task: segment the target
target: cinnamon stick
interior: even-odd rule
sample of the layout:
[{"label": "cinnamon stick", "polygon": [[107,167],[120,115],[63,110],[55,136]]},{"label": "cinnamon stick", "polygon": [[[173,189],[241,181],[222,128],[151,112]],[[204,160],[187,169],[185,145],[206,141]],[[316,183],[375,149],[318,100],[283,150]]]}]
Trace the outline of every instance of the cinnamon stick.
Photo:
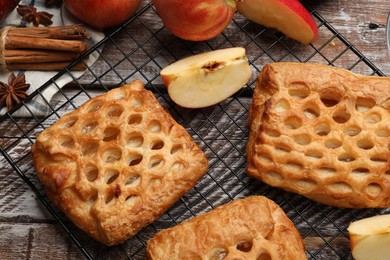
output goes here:
[{"label": "cinnamon stick", "polygon": [[10,50],[6,49],[3,54],[4,60],[7,65],[11,63],[37,63],[48,62],[67,61],[71,61],[76,59],[80,57],[80,53],[74,52],[53,51],[51,50],[32,50],[28,49],[18,50]]},{"label": "cinnamon stick", "polygon": [[11,29],[8,33],[9,36],[28,37],[40,38],[57,39],[70,39],[77,40],[86,39],[90,38],[85,29],[80,25],[69,25],[67,26],[45,27],[26,28],[22,28],[16,27]]},{"label": "cinnamon stick", "polygon": [[6,41],[5,45],[5,49],[44,49],[51,50],[72,51],[81,53],[86,51],[89,48],[86,42],[75,40],[62,40],[58,39],[36,38],[23,37],[8,35]]},{"label": "cinnamon stick", "polygon": [[[79,58],[89,47],[87,43],[82,40],[89,37],[83,27],[79,25],[72,25],[70,26],[44,27],[23,28],[5,27],[0,30],[0,64],[1,70],[40,70],[44,71],[53,70],[61,70]],[[72,70],[83,70],[87,67],[84,62],[79,62]]]},{"label": "cinnamon stick", "polygon": [[[44,63],[18,63],[8,64],[6,68],[10,71],[24,70],[45,71],[56,71],[61,70],[67,67],[70,63],[71,62],[48,62]],[[82,71],[86,69],[86,66],[84,62],[79,62],[69,70],[78,71]]]}]

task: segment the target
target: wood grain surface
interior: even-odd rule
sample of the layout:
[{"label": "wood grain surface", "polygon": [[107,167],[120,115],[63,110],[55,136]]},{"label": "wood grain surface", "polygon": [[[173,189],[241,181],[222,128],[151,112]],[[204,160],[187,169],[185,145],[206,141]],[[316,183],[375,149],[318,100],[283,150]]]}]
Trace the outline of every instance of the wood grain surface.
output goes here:
[{"label": "wood grain surface", "polygon": [[[91,97],[103,93],[102,86],[113,87],[137,78],[159,87],[163,84],[157,75],[161,67],[189,53],[187,47],[196,53],[213,47],[226,47],[232,43],[245,45],[253,68],[252,86],[258,72],[265,63],[280,60],[328,63],[364,74],[373,74],[372,70],[359,60],[354,52],[321,24],[318,42],[310,46],[302,46],[291,40],[283,38],[274,46],[275,39],[281,35],[276,32],[257,35],[263,29],[238,15],[224,33],[229,39],[218,37],[207,44],[201,43],[196,44],[178,41],[165,30],[155,12],[150,8],[140,15],[141,19],[130,23],[125,29],[108,40],[101,51],[101,57],[83,77],[70,84],[54,97],[51,104],[57,111],[43,121],[8,118],[0,123],[0,144],[16,167],[10,165],[6,158],[0,157],[0,259],[80,259],[85,256],[37,198],[36,194],[15,170],[20,169],[43,195],[42,199],[49,203],[39,182],[34,175],[34,170],[31,163],[30,147],[39,133],[54,122],[63,114],[71,111]],[[198,183],[195,189],[186,194],[170,211],[154,224],[144,229],[142,233],[120,246],[109,248],[99,245],[75,228],[60,211],[56,213],[80,240],[91,256],[100,259],[124,259],[137,252],[137,259],[144,259],[144,242],[162,226],[168,226],[192,216],[187,210],[188,204],[198,214],[234,198],[250,195],[254,189],[275,199],[294,222],[303,237],[310,259],[350,259],[348,234],[344,230],[352,220],[378,213],[374,210],[343,210],[315,204],[299,196],[263,186],[245,177],[245,162],[244,158],[247,132],[246,126],[247,114],[251,100],[249,91],[236,99],[230,99],[217,106],[206,109],[199,113],[183,109],[170,105],[166,96],[159,96],[160,100],[177,120],[182,123],[206,152],[210,162],[210,170],[207,176]],[[390,75],[390,57],[386,47],[385,28],[390,2],[386,0],[308,0],[304,2],[317,12],[346,39],[384,74]],[[79,90],[80,85],[86,89],[88,94]],[[295,56],[285,51],[290,47]],[[63,97],[72,97],[71,103]],[[146,25],[150,29],[140,32]],[[208,195],[207,200],[200,195]]]}]

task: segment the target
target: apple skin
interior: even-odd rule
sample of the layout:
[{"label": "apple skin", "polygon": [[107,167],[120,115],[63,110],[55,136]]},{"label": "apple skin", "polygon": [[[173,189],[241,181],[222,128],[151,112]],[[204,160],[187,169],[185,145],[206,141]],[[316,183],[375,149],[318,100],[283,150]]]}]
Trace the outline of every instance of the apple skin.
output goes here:
[{"label": "apple skin", "polygon": [[311,43],[317,40],[318,36],[318,28],[316,23],[312,16],[304,6],[297,0],[246,0],[238,2],[237,7],[238,11],[248,19],[263,26],[277,29],[288,36],[305,44]]},{"label": "apple skin", "polygon": [[13,11],[20,1],[21,0],[4,0],[0,1],[0,23],[3,22],[6,17]]},{"label": "apple skin", "polygon": [[81,21],[87,24],[96,28],[106,28],[120,25],[132,16],[137,10],[142,0],[75,0],[64,0],[65,7],[77,18]]},{"label": "apple skin", "polygon": [[233,18],[236,8],[236,0],[169,0],[153,0],[154,5],[165,26],[171,33],[180,38],[192,41],[201,41],[208,40],[217,36],[226,28]]}]

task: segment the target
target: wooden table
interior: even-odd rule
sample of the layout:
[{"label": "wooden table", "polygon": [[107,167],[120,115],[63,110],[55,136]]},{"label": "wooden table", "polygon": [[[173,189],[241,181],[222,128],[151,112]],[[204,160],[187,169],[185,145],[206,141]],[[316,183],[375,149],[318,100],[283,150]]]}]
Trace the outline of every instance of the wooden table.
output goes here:
[{"label": "wooden table", "polygon": [[[29,187],[15,172],[5,159],[0,157],[0,259],[79,259],[84,256],[80,250],[48,212]],[[312,7],[333,27],[384,74],[390,75],[390,58],[386,48],[385,29],[387,15],[390,10],[390,2],[385,0],[357,0],[353,1],[341,0],[328,0],[316,1],[306,1]],[[151,64],[143,64],[140,68],[143,73],[136,73],[128,79],[130,63],[123,62],[111,70],[109,64],[115,64],[124,55],[118,50],[127,50],[134,42],[129,42],[129,34],[134,35],[136,40],[142,41],[142,37],[147,35],[136,34],[143,25],[136,19],[126,29],[129,33],[121,33],[106,42],[102,55],[105,59],[100,59],[85,76],[79,79],[78,83],[87,88],[92,95],[99,92],[97,85],[115,86],[122,83],[120,77],[125,81],[135,78],[149,77],[152,84],[160,85],[161,81],[153,75],[158,75],[158,66]],[[294,53],[299,53],[299,58],[304,61],[307,53],[319,48],[324,57],[316,53],[309,61],[325,63],[329,60],[338,67],[350,68],[354,71],[369,74],[374,72],[358,62],[356,55],[351,48],[345,48],[345,44],[337,38],[332,39],[333,34],[321,25],[319,41],[311,46],[298,46],[291,40],[282,40],[287,46],[292,48]],[[311,226],[312,231],[304,234],[304,240],[307,248],[310,252],[309,257],[314,259],[336,259],[342,257],[331,252],[336,249],[347,253],[349,246],[346,235],[328,235]],[[79,231],[72,229],[77,237],[81,237],[85,248],[95,257],[102,259],[121,259],[125,257],[123,251],[130,255],[136,249],[128,243],[120,247],[106,248],[89,240]],[[168,33],[161,29],[161,22],[150,8],[140,15],[144,23],[160,33],[161,39],[170,39],[173,43],[168,46],[174,49],[179,55],[184,47],[175,41]],[[8,120],[0,124],[0,146],[5,147],[20,137],[17,133],[10,133],[14,121]],[[245,28],[250,33],[260,29],[255,24],[247,24],[242,17],[237,16],[236,21],[227,29],[226,34],[232,33],[232,41],[246,40],[240,36],[235,38],[237,27],[246,24]],[[338,218],[343,218],[344,211],[327,207],[316,206],[314,214],[321,215],[324,220],[331,222]],[[13,155],[28,153],[30,142],[27,137],[22,140],[12,150]],[[245,110],[250,102],[250,98],[243,99],[243,107],[237,108],[233,103],[225,108],[229,111],[238,112],[244,108],[244,117],[237,119],[244,123],[246,116]],[[28,173],[33,173],[31,161],[27,154],[20,164],[22,169]],[[272,57],[281,57],[285,60],[295,60],[288,53],[279,55],[269,46],[264,48]],[[63,89],[64,93],[70,97],[79,91],[78,84],[74,83]],[[260,59],[250,61],[259,68],[265,63],[273,61],[263,53]],[[194,51],[201,51],[205,49],[204,45],[185,43]],[[304,203],[308,201],[282,192],[277,194]],[[58,94],[51,102],[55,106],[63,102],[63,94]],[[145,46],[137,46],[138,49],[149,48],[153,45],[161,44],[152,40],[146,42]],[[144,58],[142,53],[135,52],[131,59],[139,62]],[[146,239],[154,233],[147,227],[140,239]],[[29,127],[30,122],[24,119],[18,119],[18,125]],[[73,103],[78,106],[88,98],[87,97],[75,99]],[[271,38],[270,42],[276,41],[273,34],[265,34],[257,37]],[[66,105],[62,112],[68,112],[74,108],[70,105]],[[249,52],[255,50],[258,46],[247,45]],[[56,119],[49,119],[44,122],[46,127]],[[299,222],[300,214],[292,214],[294,219]],[[345,229],[349,222],[345,221],[339,228]],[[34,138],[41,130],[28,135]],[[217,113],[212,109],[204,111],[206,113]],[[196,212],[210,210],[209,206]],[[305,232],[305,227],[298,227],[301,232]],[[251,53],[249,57],[256,57],[256,53]],[[216,169],[224,165],[215,164]],[[244,165],[240,165],[240,170],[244,171]],[[282,200],[278,202],[288,208]],[[346,253],[340,253],[346,257],[351,257]],[[260,45],[269,40],[261,40]],[[323,239],[330,237],[325,244]],[[337,59],[339,52],[344,53]],[[66,225],[72,226],[64,219]],[[141,248],[140,255],[145,254]],[[210,159],[216,160],[212,154]],[[234,157],[230,158],[234,165]],[[367,211],[368,216],[373,212]],[[210,42],[216,44],[218,40]],[[99,74],[99,81],[95,79]],[[281,35],[276,33],[277,38]]]}]

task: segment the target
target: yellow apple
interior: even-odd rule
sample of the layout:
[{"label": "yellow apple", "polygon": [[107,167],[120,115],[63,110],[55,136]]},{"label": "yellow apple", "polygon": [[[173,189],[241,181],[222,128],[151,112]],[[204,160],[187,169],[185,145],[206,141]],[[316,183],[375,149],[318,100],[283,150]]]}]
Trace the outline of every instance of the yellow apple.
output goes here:
[{"label": "yellow apple", "polygon": [[180,60],[164,68],[160,73],[162,80],[167,87],[170,98],[177,104],[183,107],[192,108],[198,108],[207,107],[218,103],[229,97],[235,93],[245,85],[251,77],[252,73],[246,54],[245,49],[240,46],[235,48],[231,48],[216,50],[191,56]]},{"label": "yellow apple", "polygon": [[390,259],[390,214],[386,215],[383,215],[366,218],[356,221],[350,224],[348,228],[350,239],[350,244],[353,258],[357,260],[371,260]]}]

